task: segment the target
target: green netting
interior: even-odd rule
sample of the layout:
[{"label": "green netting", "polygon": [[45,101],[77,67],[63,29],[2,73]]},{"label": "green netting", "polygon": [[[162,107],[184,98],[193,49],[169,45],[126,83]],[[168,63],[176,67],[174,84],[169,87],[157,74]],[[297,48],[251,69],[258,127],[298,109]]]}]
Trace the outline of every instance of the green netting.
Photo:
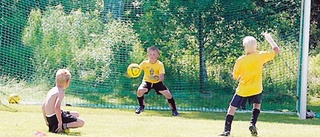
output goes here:
[{"label": "green netting", "polygon": [[[136,91],[141,81],[142,76],[135,79],[130,79],[124,76],[127,66],[131,63],[139,63],[146,58],[146,48],[155,44],[161,51],[160,60],[164,63],[166,71],[165,82],[176,101],[179,110],[219,111],[227,108],[236,87],[236,83],[231,77],[234,61],[243,54],[242,43],[242,38],[247,35],[251,35],[259,39],[259,49],[269,51],[270,47],[260,34],[264,32],[270,32],[282,50],[281,54],[265,66],[263,75],[264,91],[262,110],[280,110],[287,109],[295,112],[298,58],[298,44],[300,17],[300,0],[280,0],[270,1],[254,0],[226,1],[208,0],[163,1],[149,0],[83,0],[79,1],[71,0],[22,0],[18,1],[2,0],[1,7],[1,18],[0,37],[1,41],[0,52],[1,100],[5,100],[7,95],[11,93],[18,93],[21,97],[21,103],[40,103],[44,98],[45,94],[54,84],[54,73],[59,68],[68,68],[73,75],[71,84],[66,90],[67,95],[64,102],[76,106],[86,106],[120,108],[133,108],[137,106]],[[147,109],[169,109],[167,102],[163,96],[159,96],[152,92],[145,96]]]}]

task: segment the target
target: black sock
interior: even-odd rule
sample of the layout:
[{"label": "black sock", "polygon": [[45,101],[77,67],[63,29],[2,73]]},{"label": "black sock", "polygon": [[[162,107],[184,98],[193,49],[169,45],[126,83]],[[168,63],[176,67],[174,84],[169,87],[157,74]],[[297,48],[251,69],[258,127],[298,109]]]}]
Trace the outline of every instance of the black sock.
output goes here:
[{"label": "black sock", "polygon": [[234,116],[232,115],[227,115],[225,119],[225,126],[224,131],[231,131],[231,126]]},{"label": "black sock", "polygon": [[255,108],[252,110],[252,116],[251,117],[250,124],[254,125],[255,127],[259,114],[260,114],[260,110]]},{"label": "black sock", "polygon": [[139,106],[143,106],[144,108],[144,96],[140,97],[137,97],[138,102]]},{"label": "black sock", "polygon": [[171,99],[167,99],[167,100],[172,111],[175,111],[176,109],[175,100],[174,102],[173,96]]}]

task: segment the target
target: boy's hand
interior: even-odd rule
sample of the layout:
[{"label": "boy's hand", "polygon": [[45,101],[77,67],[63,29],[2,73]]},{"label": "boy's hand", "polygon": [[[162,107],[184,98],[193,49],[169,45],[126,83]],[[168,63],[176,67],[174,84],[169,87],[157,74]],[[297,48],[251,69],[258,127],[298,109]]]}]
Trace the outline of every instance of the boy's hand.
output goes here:
[{"label": "boy's hand", "polygon": [[270,37],[272,36],[268,33],[265,32],[260,35],[263,35],[265,37]]},{"label": "boy's hand", "polygon": [[262,33],[262,34],[269,43],[273,48],[275,47],[279,47],[278,46],[274,41],[270,34],[268,33]]},{"label": "boy's hand", "polygon": [[61,132],[62,131],[63,131],[62,127],[62,123],[58,123],[58,128],[56,130],[57,133]]},{"label": "boy's hand", "polygon": [[281,51],[280,50],[277,44],[275,43],[270,34],[266,33],[262,33],[262,34],[272,47],[273,51],[277,54]]},{"label": "boy's hand", "polygon": [[150,74],[149,79],[158,81],[159,80],[159,76],[155,75],[151,75]]},{"label": "boy's hand", "polygon": [[155,75],[153,75],[153,76],[155,80],[159,80],[159,76]]},{"label": "boy's hand", "polygon": [[124,76],[127,78],[132,78],[126,73],[128,72],[124,73]]}]

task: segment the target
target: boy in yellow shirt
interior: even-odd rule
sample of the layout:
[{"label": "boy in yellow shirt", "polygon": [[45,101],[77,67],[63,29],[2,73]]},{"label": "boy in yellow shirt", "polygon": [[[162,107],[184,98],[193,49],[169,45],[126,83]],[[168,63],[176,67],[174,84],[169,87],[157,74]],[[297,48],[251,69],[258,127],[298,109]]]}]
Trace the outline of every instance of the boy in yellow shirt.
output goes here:
[{"label": "boy in yellow shirt", "polygon": [[179,114],[177,111],[176,107],[175,102],[168,88],[163,84],[165,71],[164,66],[162,62],[158,60],[159,54],[159,50],[154,46],[147,48],[147,52],[148,60],[142,61],[139,66],[144,72],[144,74],[142,82],[139,87],[137,93],[137,98],[139,106],[134,113],[139,114],[143,111],[145,106],[144,101],[144,94],[148,94],[151,89],[155,90],[157,94],[161,94],[165,96],[167,100],[172,111],[172,115],[174,116],[178,116]]},{"label": "boy in yellow shirt", "polygon": [[242,101],[247,100],[251,103],[253,103],[253,108],[250,123],[249,130],[253,136],[257,136],[257,131],[256,124],[258,117],[260,113],[260,109],[262,97],[262,89],[263,91],[262,82],[262,70],[264,63],[265,63],[273,59],[280,51],[277,45],[269,34],[265,33],[262,34],[272,47],[272,51],[257,51],[257,42],[255,38],[251,36],[246,36],[243,40],[243,46],[246,54],[242,56],[237,59],[233,71],[233,78],[239,82],[235,93],[230,103],[227,114],[225,120],[225,125],[223,133],[220,134],[220,136],[230,136],[231,126],[234,116],[236,109],[240,107]]}]

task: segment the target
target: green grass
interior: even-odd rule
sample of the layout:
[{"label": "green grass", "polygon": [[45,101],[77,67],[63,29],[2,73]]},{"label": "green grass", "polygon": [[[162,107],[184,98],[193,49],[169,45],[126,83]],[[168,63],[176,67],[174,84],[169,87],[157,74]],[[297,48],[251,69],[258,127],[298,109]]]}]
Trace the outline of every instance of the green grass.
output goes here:
[{"label": "green grass", "polygon": [[[139,115],[134,114],[134,110],[128,109],[110,109],[92,108],[70,107],[63,107],[64,110],[74,110],[79,111],[80,115],[86,122],[84,127],[76,129],[71,129],[70,134],[56,134],[48,133],[42,115],[40,106],[34,105],[17,105],[9,104],[8,106],[0,105],[0,116],[1,120],[0,129],[0,137],[19,137],[32,136],[32,133],[36,131],[40,131],[51,137],[64,137],[71,136],[94,137],[106,136],[117,137],[135,137],[137,136],[146,137],[202,137],[217,136],[223,129],[225,113],[203,112],[189,112],[180,111],[181,115],[178,117],[172,117],[170,111],[159,111],[147,110]],[[269,114],[261,113],[257,126],[258,127],[259,137],[290,137],[313,136],[319,136],[320,132],[319,127],[320,123],[320,119],[304,120],[300,120],[296,115],[274,114]],[[232,128],[231,136],[240,137],[244,137],[251,136],[248,130],[249,121],[250,117],[250,113],[236,113]]]},{"label": "green grass", "polygon": [[307,109],[309,109],[313,111],[313,112],[317,112],[320,113],[320,97],[310,97],[310,101],[308,102]]}]

